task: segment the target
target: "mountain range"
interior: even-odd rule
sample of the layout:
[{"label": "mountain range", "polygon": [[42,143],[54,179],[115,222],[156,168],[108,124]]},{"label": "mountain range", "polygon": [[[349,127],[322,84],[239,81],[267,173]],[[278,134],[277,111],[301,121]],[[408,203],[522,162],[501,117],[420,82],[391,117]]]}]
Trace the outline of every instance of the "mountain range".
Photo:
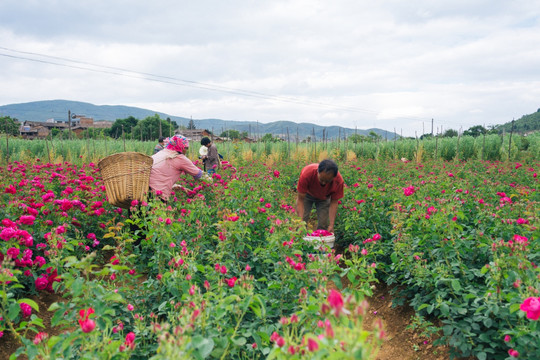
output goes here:
[{"label": "mountain range", "polygon": [[[7,116],[22,121],[33,121],[42,122],[52,119],[59,121],[68,121],[68,112],[77,115],[82,115],[92,118],[96,121],[113,121],[131,116],[140,120],[150,116],[158,115],[163,119],[169,118],[180,126],[188,126],[190,118],[175,116],[152,110],[120,105],[96,105],[84,102],[65,100],[47,100],[5,105],[0,106],[0,116]],[[242,132],[246,132],[251,136],[259,136],[269,133],[275,136],[287,136],[287,132],[291,139],[296,137],[303,138],[309,136],[319,138],[325,137],[329,139],[357,134],[366,136],[373,132],[380,136],[389,140],[399,135],[376,128],[364,130],[347,128],[338,126],[324,126],[308,123],[297,123],[290,121],[279,121],[267,123],[260,123],[256,121],[244,121],[213,119],[193,119],[196,128],[209,130],[217,134],[227,130],[236,130]]]}]

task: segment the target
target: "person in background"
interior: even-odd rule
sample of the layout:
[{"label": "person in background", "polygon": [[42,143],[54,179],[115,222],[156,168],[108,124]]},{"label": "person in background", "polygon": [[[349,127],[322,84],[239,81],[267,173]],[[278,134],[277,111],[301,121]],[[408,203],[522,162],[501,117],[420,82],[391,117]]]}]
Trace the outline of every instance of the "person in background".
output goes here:
[{"label": "person in background", "polygon": [[305,166],[301,172],[297,186],[297,191],[296,210],[298,215],[304,222],[308,222],[313,205],[315,205],[318,220],[317,229],[323,229],[333,233],[339,199],[343,198],[344,181],[335,162],[327,159],[322,161],[318,164],[316,163]]},{"label": "person in background", "polygon": [[195,180],[203,179],[211,183],[211,178],[207,175],[199,168],[194,165],[192,161],[185,156],[185,153],[189,147],[189,142],[184,136],[178,135],[174,135],[173,137],[165,140],[165,148],[152,156],[154,162],[151,169],[149,185],[152,191],[163,200],[167,201],[173,190],[179,190],[183,191],[187,194],[190,190],[176,183],[180,179],[182,174],[190,174]]},{"label": "person in background", "polygon": [[165,138],[163,137],[159,137],[158,142],[155,147],[154,150],[154,154],[155,154],[164,149],[164,142]]},{"label": "person in background", "polygon": [[213,142],[207,137],[203,137],[201,140],[201,145],[206,147],[208,150],[206,157],[205,165],[205,169],[209,174],[213,174],[217,171],[215,170],[220,168],[220,156],[218,152],[217,148]]},{"label": "person in background", "polygon": [[201,159],[203,164],[203,168],[205,172],[206,170],[206,161],[208,153],[208,147],[204,146],[206,145],[201,145],[200,149],[199,150],[199,159]]}]

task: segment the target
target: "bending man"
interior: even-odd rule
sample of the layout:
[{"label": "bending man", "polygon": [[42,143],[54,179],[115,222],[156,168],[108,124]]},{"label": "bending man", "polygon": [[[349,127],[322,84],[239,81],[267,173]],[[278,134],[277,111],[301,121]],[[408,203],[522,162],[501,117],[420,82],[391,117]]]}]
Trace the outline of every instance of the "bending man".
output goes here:
[{"label": "bending man", "polygon": [[331,160],[324,160],[318,164],[310,164],[304,167],[300,175],[297,186],[297,191],[296,210],[298,215],[307,223],[309,219],[312,207],[315,205],[318,220],[317,229],[323,229],[333,233],[339,199],[343,198],[343,192],[344,182],[342,177],[339,173],[337,164]]}]

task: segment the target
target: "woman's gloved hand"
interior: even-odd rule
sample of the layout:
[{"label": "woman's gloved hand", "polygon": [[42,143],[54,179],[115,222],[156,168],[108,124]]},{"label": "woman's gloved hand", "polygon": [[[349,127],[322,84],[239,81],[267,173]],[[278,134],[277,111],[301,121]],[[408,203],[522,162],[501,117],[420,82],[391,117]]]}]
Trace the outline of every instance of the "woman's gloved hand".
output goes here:
[{"label": "woman's gloved hand", "polygon": [[200,178],[204,181],[208,183],[213,183],[213,180],[211,176],[207,173],[203,173],[202,177]]},{"label": "woman's gloved hand", "polygon": [[173,190],[178,191],[178,190],[182,191],[187,194],[188,194],[190,190],[187,188],[183,187],[183,186],[178,184],[174,184],[172,188]]}]

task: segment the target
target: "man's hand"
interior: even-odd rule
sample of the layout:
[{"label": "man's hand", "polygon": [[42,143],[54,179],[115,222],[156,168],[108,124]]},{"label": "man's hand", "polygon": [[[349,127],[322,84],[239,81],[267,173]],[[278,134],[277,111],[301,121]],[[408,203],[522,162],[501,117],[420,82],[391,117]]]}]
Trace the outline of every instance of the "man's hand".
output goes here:
[{"label": "man's hand", "polygon": [[295,209],[297,214],[300,218],[301,219],[303,218],[305,209],[304,208],[304,201],[306,194],[304,193],[299,193],[297,194],[296,205],[296,209]]},{"label": "man's hand", "polygon": [[329,232],[333,234],[334,232],[334,225],[330,225],[327,230]]}]

